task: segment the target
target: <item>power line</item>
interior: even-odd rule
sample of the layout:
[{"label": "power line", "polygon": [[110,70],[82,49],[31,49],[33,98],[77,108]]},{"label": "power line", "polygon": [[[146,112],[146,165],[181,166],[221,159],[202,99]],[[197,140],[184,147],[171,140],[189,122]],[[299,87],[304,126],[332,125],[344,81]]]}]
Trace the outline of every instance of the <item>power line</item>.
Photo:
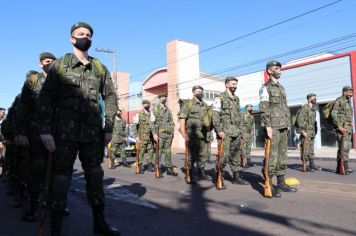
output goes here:
[{"label": "power line", "polygon": [[[281,21],[271,25],[262,28],[246,34],[218,44],[208,48],[202,50],[197,53],[175,60],[171,62],[167,63],[167,65],[180,61],[184,60],[191,57],[201,54],[206,53],[219,47],[223,46],[250,36],[267,30],[286,23],[305,16],[321,10],[325,8],[329,7],[343,1],[344,0],[338,0],[322,6],[303,13],[287,19]],[[135,78],[139,76],[166,66],[166,64],[158,67],[155,67],[139,73],[132,76],[131,79]]]}]

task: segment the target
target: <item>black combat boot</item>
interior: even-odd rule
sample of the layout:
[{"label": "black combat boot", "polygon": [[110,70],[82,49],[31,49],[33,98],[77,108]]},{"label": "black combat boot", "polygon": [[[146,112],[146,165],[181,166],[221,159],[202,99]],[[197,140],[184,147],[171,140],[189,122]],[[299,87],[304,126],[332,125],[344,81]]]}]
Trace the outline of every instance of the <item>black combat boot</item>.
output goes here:
[{"label": "black combat boot", "polygon": [[345,175],[349,175],[350,174],[349,169],[348,161],[344,161],[344,163]]},{"label": "black combat boot", "polygon": [[241,178],[240,177],[238,173],[239,172],[233,172],[233,177],[231,181],[232,184],[245,185],[249,185],[249,183]]},{"label": "black combat boot", "polygon": [[199,179],[202,180],[211,180],[211,177],[206,174],[205,169],[201,168],[199,168]]},{"label": "black combat boot", "polygon": [[320,171],[323,169],[320,167],[315,165],[314,159],[309,159],[309,161],[310,169]]},{"label": "black combat boot", "polygon": [[109,160],[109,169],[115,169],[115,159],[113,158]]},{"label": "black combat boot", "polygon": [[277,197],[275,198],[281,197],[281,194],[278,190],[273,184],[272,179],[273,176],[270,176],[270,186],[272,194],[272,197]]},{"label": "black combat boot", "polygon": [[57,212],[55,213],[51,212],[50,220],[51,236],[61,236],[61,232],[62,218],[62,214],[61,214]]},{"label": "black combat boot", "polygon": [[144,174],[144,170],[142,164],[139,164],[139,174]]},{"label": "black combat boot", "polygon": [[178,176],[178,173],[174,172],[172,167],[169,167],[166,172],[167,175],[176,176]]},{"label": "black combat boot", "polygon": [[26,206],[24,206],[23,211],[22,220],[30,222],[36,221],[38,218],[38,212],[39,204],[38,195],[36,194],[29,194]]},{"label": "black combat boot", "polygon": [[153,164],[152,163],[148,163],[147,167],[147,171],[150,172],[155,172],[155,168]]},{"label": "black combat boot", "polygon": [[127,162],[125,158],[122,162],[123,167],[130,168],[130,166]]},{"label": "black combat boot", "polygon": [[296,192],[297,190],[297,189],[286,184],[285,181],[284,175],[280,176],[277,176],[277,189],[283,192]]},{"label": "black combat boot", "polygon": [[105,236],[120,236],[120,231],[116,228],[111,226],[105,221],[104,212],[104,208],[102,207],[93,207],[93,211],[94,223],[93,229],[94,233],[99,234],[101,234]]}]

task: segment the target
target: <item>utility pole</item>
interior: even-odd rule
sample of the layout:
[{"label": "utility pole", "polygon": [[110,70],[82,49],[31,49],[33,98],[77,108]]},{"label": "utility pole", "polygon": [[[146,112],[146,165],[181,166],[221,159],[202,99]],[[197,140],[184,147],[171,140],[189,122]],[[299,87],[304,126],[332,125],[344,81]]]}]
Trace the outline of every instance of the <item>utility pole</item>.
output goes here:
[{"label": "utility pole", "polygon": [[113,54],[114,58],[113,57],[114,62],[113,69],[113,73],[114,77],[113,75],[114,82],[115,92],[117,92],[118,85],[117,76],[117,51],[115,48],[114,50],[106,49],[106,50],[102,48],[103,49],[100,49],[96,48],[95,50],[96,52],[100,52],[104,53]]}]

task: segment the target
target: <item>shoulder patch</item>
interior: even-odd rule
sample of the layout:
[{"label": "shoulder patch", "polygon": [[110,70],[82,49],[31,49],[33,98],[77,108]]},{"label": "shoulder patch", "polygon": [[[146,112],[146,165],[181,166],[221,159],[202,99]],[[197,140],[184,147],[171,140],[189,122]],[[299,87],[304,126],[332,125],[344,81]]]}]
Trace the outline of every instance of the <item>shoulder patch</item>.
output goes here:
[{"label": "shoulder patch", "polygon": [[269,101],[269,95],[267,89],[265,85],[263,85],[259,91],[260,101],[261,102],[265,101]]},{"label": "shoulder patch", "polygon": [[220,112],[221,110],[221,100],[219,96],[217,96],[214,101],[212,105],[213,107],[213,111],[215,111]]}]

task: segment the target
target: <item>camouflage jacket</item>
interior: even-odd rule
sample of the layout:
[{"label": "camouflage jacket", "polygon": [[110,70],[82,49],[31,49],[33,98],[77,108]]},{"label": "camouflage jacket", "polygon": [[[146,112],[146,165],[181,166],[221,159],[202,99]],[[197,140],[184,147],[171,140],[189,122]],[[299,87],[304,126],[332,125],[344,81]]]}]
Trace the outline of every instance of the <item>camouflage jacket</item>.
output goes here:
[{"label": "camouflage jacket", "polygon": [[246,138],[251,138],[253,134],[254,123],[254,119],[253,115],[249,114],[250,113],[246,112],[242,114],[243,120],[243,136]]},{"label": "camouflage jacket", "polygon": [[234,95],[233,97],[230,97],[227,91],[225,91],[215,98],[213,105],[213,121],[216,132],[218,133],[222,131],[228,136],[237,137],[241,135],[242,129],[242,114],[240,110],[240,102],[238,96]]},{"label": "camouflage jacket", "polygon": [[18,133],[17,128],[17,114],[16,114],[18,109],[16,108],[19,106],[20,100],[20,95],[17,95],[14,101],[8,111],[8,112],[1,125],[1,132],[3,136],[4,139],[12,141],[17,133]]},{"label": "camouflage jacket", "polygon": [[174,123],[172,113],[170,109],[167,106],[163,107],[159,104],[155,105],[152,111],[155,117],[154,126],[154,133],[158,134],[159,135],[163,133],[166,134],[172,135],[174,132]]},{"label": "camouflage jacket", "polygon": [[298,133],[307,132],[313,131],[315,136],[317,130],[316,115],[316,111],[314,105],[312,108],[309,104],[305,104],[300,110],[296,119]]},{"label": "camouflage jacket", "polygon": [[335,101],[332,109],[331,114],[334,125],[339,126],[346,127],[350,127],[352,126],[352,122],[353,112],[351,104],[351,100],[348,100],[345,95],[338,97]]},{"label": "camouflage jacket", "polygon": [[282,129],[290,127],[290,112],[287,103],[286,94],[283,86],[279,83],[274,83],[271,79],[266,83],[264,84],[260,90],[260,111],[262,112],[261,117],[261,127],[271,127],[277,129]]},{"label": "camouflage jacket", "polygon": [[[103,135],[103,131],[112,133],[114,119],[117,109],[117,98],[110,74],[104,65],[101,64],[97,59],[90,57],[88,65],[83,65],[74,54],[66,54],[65,56],[55,61],[50,68],[47,78],[44,83],[39,96],[40,132],[42,134],[54,133],[55,137],[61,139],[65,139],[69,141],[95,141],[102,140]],[[101,99],[105,105],[104,120],[105,125],[103,130],[103,118],[100,105]]]},{"label": "camouflage jacket", "polygon": [[186,126],[185,124],[186,131],[188,135],[193,136],[197,138],[203,139],[207,139],[207,133],[209,132],[207,128],[203,123],[203,117],[207,114],[208,110],[208,105],[203,101],[199,101],[195,98],[187,100],[182,105],[179,112],[178,113],[178,118],[181,119],[185,119],[186,121]]},{"label": "camouflage jacket", "polygon": [[122,117],[121,117],[116,116],[114,123],[113,132],[112,143],[121,143],[125,142],[125,138],[127,137],[126,122]]},{"label": "camouflage jacket", "polygon": [[21,92],[20,103],[17,110],[18,117],[17,122],[18,133],[22,135],[30,136],[28,135],[34,136],[39,138],[39,131],[38,129],[39,125],[38,102],[38,97],[41,89],[45,80],[43,74],[35,71],[29,71],[26,76],[26,79]]},{"label": "camouflage jacket", "polygon": [[144,142],[152,139],[153,137],[154,126],[153,124],[155,120],[155,118],[152,112],[147,113],[143,110],[134,117],[133,122],[134,123],[133,128],[133,132],[135,137],[139,137],[141,142]]}]

